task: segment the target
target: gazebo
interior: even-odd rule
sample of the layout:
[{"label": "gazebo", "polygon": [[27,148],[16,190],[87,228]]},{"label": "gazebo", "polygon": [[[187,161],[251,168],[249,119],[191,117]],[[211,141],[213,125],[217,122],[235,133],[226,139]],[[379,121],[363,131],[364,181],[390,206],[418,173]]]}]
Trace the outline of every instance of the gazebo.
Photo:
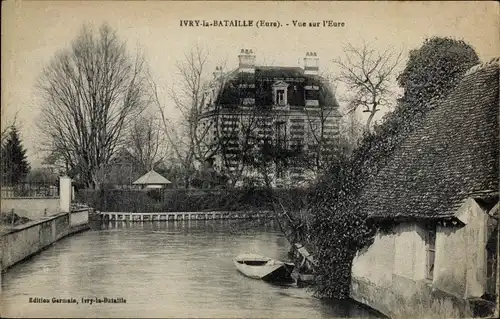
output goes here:
[{"label": "gazebo", "polygon": [[145,188],[155,189],[162,188],[171,183],[170,181],[158,173],[153,170],[151,170],[133,182],[133,185],[139,185]]}]

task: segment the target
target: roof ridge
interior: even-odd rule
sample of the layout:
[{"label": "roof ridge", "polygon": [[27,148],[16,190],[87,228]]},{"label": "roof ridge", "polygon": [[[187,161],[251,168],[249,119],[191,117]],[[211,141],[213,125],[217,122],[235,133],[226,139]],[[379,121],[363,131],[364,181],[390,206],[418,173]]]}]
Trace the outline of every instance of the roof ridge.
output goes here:
[{"label": "roof ridge", "polygon": [[295,69],[299,69],[303,70],[303,68],[299,66],[295,66],[277,65],[255,65],[255,69],[260,68],[286,68]]},{"label": "roof ridge", "polygon": [[500,66],[499,63],[500,57],[495,57],[490,60],[490,61],[482,63],[477,64],[468,69],[464,75],[464,76],[468,76],[473,74],[481,70],[495,65],[498,67]]}]

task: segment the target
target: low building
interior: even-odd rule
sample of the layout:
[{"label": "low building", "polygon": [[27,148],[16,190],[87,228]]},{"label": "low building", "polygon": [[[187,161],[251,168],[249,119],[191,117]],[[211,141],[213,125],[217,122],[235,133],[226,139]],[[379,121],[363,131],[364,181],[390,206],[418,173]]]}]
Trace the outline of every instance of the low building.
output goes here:
[{"label": "low building", "polygon": [[499,141],[499,65],[497,60],[474,67],[468,71],[454,91],[441,103],[429,112],[421,126],[401,144],[388,163],[364,190],[360,198],[361,208],[368,213],[370,222],[374,223],[378,229],[372,244],[358,253],[353,262],[351,297],[387,315],[394,316],[404,307],[431,307],[432,302],[445,300],[461,313],[469,306],[477,316],[493,311],[496,293],[498,247]]},{"label": "low building", "polygon": [[133,185],[137,185],[147,189],[153,189],[164,188],[171,183],[170,181],[155,171],[151,170],[145,174],[135,181],[134,180]]}]

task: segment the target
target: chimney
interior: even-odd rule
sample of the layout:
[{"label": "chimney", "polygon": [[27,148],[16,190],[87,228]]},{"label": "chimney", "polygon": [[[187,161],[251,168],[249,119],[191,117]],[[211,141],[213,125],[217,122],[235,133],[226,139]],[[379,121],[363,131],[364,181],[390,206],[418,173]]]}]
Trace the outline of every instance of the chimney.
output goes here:
[{"label": "chimney", "polygon": [[213,72],[214,80],[218,80],[222,78],[224,75],[223,68],[220,66],[216,66],[215,72]]},{"label": "chimney", "polygon": [[318,75],[319,71],[319,60],[316,52],[307,52],[305,57],[304,60],[304,74],[309,75]]},{"label": "chimney", "polygon": [[239,62],[239,72],[251,73],[255,73],[255,55],[251,49],[241,49],[241,51],[239,55],[238,54]]}]

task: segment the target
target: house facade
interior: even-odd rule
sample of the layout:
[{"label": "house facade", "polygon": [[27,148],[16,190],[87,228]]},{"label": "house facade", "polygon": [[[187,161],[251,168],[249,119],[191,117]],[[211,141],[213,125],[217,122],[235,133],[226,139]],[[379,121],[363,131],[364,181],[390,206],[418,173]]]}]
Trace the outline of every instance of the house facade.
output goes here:
[{"label": "house facade", "polygon": [[[214,168],[228,175],[231,180],[240,182],[248,177],[261,182],[265,175],[270,177],[272,186],[278,186],[314,178],[315,167],[322,161],[326,161],[335,146],[335,140],[338,135],[340,115],[338,111],[338,104],[326,79],[319,75],[319,61],[316,53],[309,52],[304,59],[304,67],[260,66],[255,64],[256,56],[252,50],[242,49],[239,55],[239,65],[237,69],[227,73],[218,68],[214,74],[214,80],[204,94],[204,108],[200,118],[199,129],[206,148],[213,148]],[[251,159],[257,157],[266,146],[281,154],[287,151],[296,155],[283,167],[276,163],[262,159],[262,163],[258,164]],[[304,154],[312,155],[307,158]]]},{"label": "house facade", "polygon": [[492,315],[498,295],[498,270],[499,130],[499,66],[497,58],[488,63],[479,65],[470,69],[453,92],[443,101],[430,111],[419,128],[401,144],[388,163],[365,189],[360,198],[360,208],[368,212],[369,222],[377,226],[374,242],[359,252],[353,261],[351,297],[391,317],[404,316],[401,309],[416,309],[439,316]]}]

